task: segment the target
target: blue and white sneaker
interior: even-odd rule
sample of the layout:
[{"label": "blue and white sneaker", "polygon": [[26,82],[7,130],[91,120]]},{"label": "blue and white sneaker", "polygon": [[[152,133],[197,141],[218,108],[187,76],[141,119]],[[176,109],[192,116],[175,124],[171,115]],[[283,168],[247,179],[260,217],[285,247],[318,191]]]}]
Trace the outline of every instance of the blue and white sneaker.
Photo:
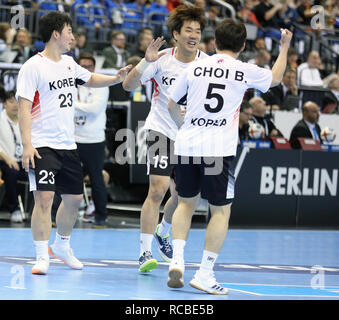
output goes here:
[{"label": "blue and white sneaker", "polygon": [[158,245],[158,250],[161,257],[165,262],[171,262],[173,255],[173,250],[172,245],[170,242],[170,238],[169,234],[164,237],[160,236],[158,233],[158,231],[159,225],[157,225],[154,235],[154,237]]},{"label": "blue and white sneaker", "polygon": [[145,273],[143,272],[149,272],[158,267],[158,262],[152,257],[152,253],[150,251],[146,251],[140,256],[139,261],[139,272]]},{"label": "blue and white sneaker", "polygon": [[210,294],[221,295],[227,295],[229,291],[228,290],[228,289],[221,286],[220,285],[216,280],[213,272],[207,273],[208,274],[203,274],[199,269],[195,274],[193,279],[191,280],[189,284],[193,287],[199,290],[206,292]]}]

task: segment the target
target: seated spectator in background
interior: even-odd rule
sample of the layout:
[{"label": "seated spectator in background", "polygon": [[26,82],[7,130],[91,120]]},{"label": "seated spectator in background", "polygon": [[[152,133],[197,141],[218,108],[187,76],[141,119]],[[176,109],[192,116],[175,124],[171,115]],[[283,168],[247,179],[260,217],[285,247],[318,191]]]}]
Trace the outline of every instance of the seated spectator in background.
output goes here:
[{"label": "seated spectator in background", "polygon": [[239,120],[239,142],[242,140],[249,140],[249,132],[248,134],[249,128],[249,120],[251,119],[252,115],[252,107],[250,103],[246,100],[243,100],[243,101],[240,107]]},{"label": "seated spectator in background", "polygon": [[315,12],[312,13],[311,10],[314,0],[300,0],[300,3],[296,10],[300,18],[299,19],[299,23],[304,25],[310,27],[312,18],[315,14]]},{"label": "seated spectator in background", "polygon": [[21,164],[22,150],[23,150],[18,121],[18,103],[15,97],[15,91],[10,91],[6,93],[4,104],[4,108],[0,114],[0,168],[2,172],[5,183],[7,204],[11,217],[11,222],[22,222],[23,218],[19,209],[18,197],[19,193],[17,182],[19,180],[27,180],[27,176]]},{"label": "seated spectator in background", "polygon": [[281,0],[282,6],[282,7],[278,12],[278,20],[279,26],[280,28],[284,28],[291,29],[292,25],[292,23],[297,21],[299,18],[298,12],[292,7],[293,5],[293,0],[285,0],[285,2]]},{"label": "seated spectator in background", "polygon": [[[48,0],[46,4],[46,0],[37,0],[36,2],[38,3],[39,7],[39,9],[43,10],[54,11],[66,12],[69,9],[67,5],[65,7],[65,1],[61,0],[53,0],[53,2],[58,2],[56,3],[48,3]],[[78,2],[79,2],[79,0],[75,1]]]},{"label": "seated spectator in background", "polygon": [[319,69],[321,65],[321,61],[319,53],[316,51],[311,51],[308,56],[307,61],[299,65],[297,69],[297,76],[298,86],[323,86],[323,82],[321,78],[321,74],[319,70]]},{"label": "seated spectator in background", "polygon": [[131,55],[135,55],[141,57],[142,59],[145,55],[146,50],[148,46],[151,42],[153,38],[152,34],[151,34],[148,32],[142,32],[139,34],[137,46],[133,51],[131,49]]},{"label": "seated spectator in background", "polygon": [[325,93],[323,103],[323,109],[320,111],[323,113],[336,113],[338,112],[339,104],[339,75],[337,74],[332,74],[327,78],[326,83],[326,87],[331,91]]},{"label": "seated spectator in background", "polygon": [[260,97],[254,97],[249,100],[249,102],[252,108],[252,116],[250,120],[250,121],[261,124],[264,128],[265,138],[267,138],[277,136],[283,136],[281,132],[277,129],[274,123],[269,118],[266,114],[266,112],[268,108],[264,99]]},{"label": "seated spectator in background", "polygon": [[111,35],[111,46],[108,47],[103,50],[103,55],[105,58],[103,66],[103,68],[113,68],[118,69],[122,67],[126,66],[126,62],[129,56],[130,56],[129,52],[125,49],[126,45],[126,38],[123,32],[121,31],[113,31]]},{"label": "seated spectator in background", "polygon": [[296,71],[294,72],[297,72],[298,64],[298,58],[299,56],[297,51],[293,48],[289,48],[288,52],[287,61],[287,65],[286,70],[290,70],[289,69]]},{"label": "seated spectator in background", "polygon": [[34,54],[31,43],[31,35],[29,31],[25,29],[19,29],[17,32],[14,44],[12,46],[12,50],[18,52],[18,54],[13,62],[18,63],[23,63]]},{"label": "seated spectator in background", "polygon": [[[124,12],[124,19],[123,23],[122,28],[132,29],[136,30],[140,30],[143,26],[143,22],[147,20],[148,13],[148,9],[145,5],[146,0],[136,0],[134,1],[126,4],[126,9],[128,10]],[[126,19],[134,19],[138,21],[126,21]]]},{"label": "seated spectator in background", "polygon": [[109,18],[115,29],[120,29],[122,26],[123,22],[124,12],[128,12],[127,11],[126,3],[122,0],[110,0],[108,4],[109,12]]},{"label": "seated spectator in background", "polygon": [[8,41],[7,41],[9,33],[11,28],[9,23],[5,22],[1,22],[0,25],[0,55],[4,52],[8,50],[9,50],[9,48],[7,44]]},{"label": "seated spectator in background", "polygon": [[268,69],[272,69],[270,67],[271,54],[265,49],[260,49],[255,57],[255,58],[249,60],[248,63],[256,64],[257,66]]},{"label": "seated spectator in background", "polygon": [[160,23],[165,23],[167,20],[167,16],[165,15],[169,15],[169,11],[167,8],[167,4],[166,0],[154,0],[148,8],[148,13],[154,12],[163,13],[161,14],[153,14],[151,17],[150,23],[154,21]]},{"label": "seated spectator in background", "polygon": [[249,60],[254,59],[260,50],[263,49],[267,50],[265,40],[263,37],[259,37],[255,39],[253,48],[249,49],[245,49],[239,56],[239,59],[242,61],[248,62]]},{"label": "seated spectator in background", "polygon": [[282,9],[283,5],[279,2],[274,5],[268,0],[260,0],[259,4],[253,8],[253,12],[254,12],[260,24],[265,30],[265,36],[269,37],[273,37],[277,39],[280,39],[279,23],[278,18],[278,11]]},{"label": "seated spectator in background", "polygon": [[319,117],[320,115],[319,110],[319,106],[313,102],[309,101],[304,103],[302,107],[302,120],[298,121],[291,131],[290,140],[291,147],[296,149],[300,148],[297,138],[309,138],[317,140],[322,143],[321,133],[321,129],[318,123]]},{"label": "seated spectator in background", "polygon": [[262,95],[262,97],[266,102],[267,104],[272,106],[272,110],[290,110],[294,108],[298,108],[298,99],[295,99],[295,104],[293,107],[286,104],[289,102],[288,96],[292,96],[298,98],[298,88],[296,82],[296,72],[292,70],[286,70],[281,83],[277,86],[270,88],[268,92]]},{"label": "seated spectator in background", "polygon": [[72,42],[71,50],[65,54],[72,56],[76,62],[82,52],[87,52],[92,53],[92,49],[87,45],[87,37],[85,29],[78,29],[78,31],[74,33],[75,39],[76,40]]},{"label": "seated spectator in background", "polygon": [[240,9],[240,11],[238,11],[237,16],[240,21],[247,24],[254,24],[258,26],[260,25],[260,24],[254,12],[253,11],[254,6],[252,0],[244,0],[244,3],[243,8]]},{"label": "seated spectator in background", "polygon": [[206,10],[206,14],[207,22],[206,27],[209,26],[215,29],[218,24],[222,21],[222,18],[219,17],[220,13],[220,11],[217,6],[212,6]]},{"label": "seated spectator in background", "polygon": [[205,44],[205,53],[209,55],[214,55],[216,52],[215,37],[213,36],[207,36],[203,39],[203,43]]}]

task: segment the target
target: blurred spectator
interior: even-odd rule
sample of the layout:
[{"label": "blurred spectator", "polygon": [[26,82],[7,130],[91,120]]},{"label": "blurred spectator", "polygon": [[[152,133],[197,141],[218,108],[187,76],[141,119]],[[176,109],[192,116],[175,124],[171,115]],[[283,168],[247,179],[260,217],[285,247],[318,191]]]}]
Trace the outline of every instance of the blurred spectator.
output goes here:
[{"label": "blurred spectator", "polygon": [[302,120],[298,121],[291,131],[290,140],[289,139],[292,148],[300,148],[297,138],[309,138],[317,140],[322,143],[321,133],[321,129],[318,123],[319,117],[320,115],[319,110],[319,106],[313,102],[309,101],[305,102],[302,108]]},{"label": "blurred spectator", "polygon": [[153,37],[150,33],[146,32],[142,32],[139,34],[137,46],[132,52],[131,50],[131,55],[135,55],[141,57],[142,59],[145,55],[146,50],[148,46],[151,42],[153,38]]},{"label": "blurred spectator", "polygon": [[109,18],[115,29],[120,29],[122,26],[123,22],[124,12],[128,12],[127,11],[126,3],[123,1],[125,0],[110,0],[109,3],[108,7],[109,9]]},{"label": "blurred spectator", "polygon": [[88,46],[87,42],[87,38],[86,31],[83,29],[78,29],[78,31],[74,33],[75,39],[76,40],[72,42],[72,46],[70,51],[65,54],[72,56],[77,62],[79,55],[83,52],[87,52],[92,53],[92,49]]},{"label": "blurred spectator", "polygon": [[206,14],[205,15],[207,19],[207,23],[206,26],[212,27],[214,30],[221,21],[223,19],[219,17],[220,13],[220,11],[217,6],[212,6],[206,10]]},{"label": "blurred spectator", "polygon": [[215,38],[214,36],[206,36],[203,40],[204,45],[205,43],[205,53],[209,55],[212,55],[216,53],[216,49]]},{"label": "blurred spectator", "polygon": [[260,0],[259,4],[252,9],[262,27],[265,28],[264,33],[265,37],[273,37],[279,40],[281,36],[279,30],[278,11],[282,9],[283,6],[282,3],[278,2],[274,5],[268,0]]},{"label": "blurred spectator", "polygon": [[126,38],[123,32],[121,31],[113,31],[111,35],[111,46],[108,47],[103,50],[103,55],[105,58],[103,66],[103,68],[114,68],[118,69],[125,66],[127,60],[130,55],[128,51],[125,49],[126,43]]},{"label": "blurred spectator", "polygon": [[52,11],[52,10],[56,11],[65,12],[69,10],[69,6],[65,5],[65,1],[61,0],[53,0],[53,2],[58,2],[56,3],[52,3],[44,2],[47,0],[39,0],[35,1],[37,2],[39,10],[45,10]]},{"label": "blurred spectator", "polygon": [[278,12],[278,20],[279,26],[280,28],[284,28],[291,29],[293,23],[297,21],[299,17],[298,12],[292,7],[293,3],[293,0],[283,0],[286,2],[281,1],[282,5],[283,5],[281,9]]},{"label": "blurred spectator", "polygon": [[252,107],[248,101],[244,100],[243,101],[240,107],[239,120],[239,140],[249,140],[249,132],[248,134],[249,128],[249,120],[251,119],[252,115]]},{"label": "blurred spectator", "polygon": [[160,13],[162,14],[153,14],[150,18],[150,22],[154,22],[153,21],[160,23],[165,23],[167,19],[167,16],[165,15],[169,15],[169,11],[167,8],[167,4],[166,0],[154,0],[148,8],[148,13],[155,12]]},{"label": "blurred spectator", "polygon": [[328,77],[326,81],[327,83],[327,87],[330,91],[325,93],[325,94],[323,102],[323,109],[320,111],[323,113],[334,113],[338,112],[339,102],[339,75],[337,74],[333,74]]},{"label": "blurred spectator", "polygon": [[319,69],[321,65],[321,61],[319,53],[316,51],[311,51],[308,56],[307,61],[298,66],[297,71],[298,86],[323,86],[323,82],[321,78],[321,74],[319,70]]},{"label": "blurred spectator", "polygon": [[8,35],[10,31],[11,28],[9,23],[3,22],[1,22],[0,25],[0,54],[1,54],[5,51],[9,50],[8,46],[7,45],[7,41]]},{"label": "blurred spectator", "polygon": [[31,43],[31,35],[29,31],[25,29],[19,29],[17,32],[15,42],[12,46],[12,50],[18,52],[18,54],[13,62],[19,63],[23,63],[34,54]]},{"label": "blurred spectator", "polygon": [[241,54],[240,52],[239,59],[246,62],[247,62],[251,59],[254,59],[260,50],[263,49],[267,50],[265,40],[263,37],[259,37],[255,39],[253,48],[249,49],[245,48],[245,49]]},{"label": "blurred spectator", "polygon": [[[296,81],[296,72],[292,70],[286,70],[283,77],[282,81],[279,85],[272,88],[266,93],[262,95],[262,97],[268,105],[271,105],[273,110],[290,110],[299,107],[298,89]],[[288,99],[291,97],[296,97],[293,99]]]},{"label": "blurred spectator", "polygon": [[250,120],[250,121],[261,124],[264,128],[265,138],[276,136],[283,136],[272,121],[266,114],[266,112],[269,108],[266,104],[265,100],[263,98],[259,97],[254,97],[249,100],[249,102],[252,107],[252,116]]},{"label": "blurred spectator", "polygon": [[169,11],[171,11],[177,7],[178,6],[184,3],[184,1],[180,0],[167,0],[167,7]]},{"label": "blurred spectator", "polygon": [[[75,128],[74,134],[78,152],[84,171],[84,175],[88,174],[90,178],[92,199],[95,207],[94,222],[93,227],[102,228],[106,226],[107,211],[106,207],[107,201],[107,193],[102,173],[104,165],[105,149],[106,110],[109,95],[109,91],[108,87],[98,88],[91,88],[83,86],[79,86],[76,98],[74,102],[75,112],[74,116]],[[78,64],[91,72],[95,72],[95,65],[96,61],[92,55],[88,53],[82,53],[79,58]]]},{"label": "blurred spectator", "polygon": [[[143,27],[143,22],[147,20],[148,13],[148,9],[145,5],[146,0],[135,0],[134,2],[128,3],[127,2],[126,7],[127,11],[124,12],[124,19],[123,23],[122,28],[130,29],[139,30]],[[126,21],[126,19],[132,19],[137,21]]]},{"label": "blurred spectator", "polygon": [[258,20],[254,12],[253,11],[254,6],[252,0],[244,0],[244,6],[238,11],[237,16],[240,20],[242,22],[248,24],[254,24],[258,26],[260,25]]},{"label": "blurred spectator", "polygon": [[287,61],[287,65],[286,69],[288,70],[290,69],[296,72],[297,72],[298,64],[298,58],[299,56],[297,51],[293,48],[289,48],[288,52]]},{"label": "blurred spectator", "polygon": [[18,201],[19,189],[17,183],[18,180],[27,180],[27,176],[21,165],[22,149],[23,151],[18,120],[18,103],[15,97],[15,91],[10,91],[6,93],[4,104],[4,108],[0,114],[0,170],[2,171],[4,182],[5,180],[7,206],[11,215],[11,222],[22,222],[23,218],[20,210]]},{"label": "blurred spectator", "polygon": [[300,18],[299,20],[301,24],[310,27],[312,17],[316,14],[315,13],[311,13],[311,8],[313,4],[313,0],[300,0],[300,3],[296,10]]},{"label": "blurred spectator", "polygon": [[255,58],[249,60],[248,63],[256,64],[257,66],[268,69],[272,69],[270,67],[271,54],[265,49],[260,49],[257,54]]}]

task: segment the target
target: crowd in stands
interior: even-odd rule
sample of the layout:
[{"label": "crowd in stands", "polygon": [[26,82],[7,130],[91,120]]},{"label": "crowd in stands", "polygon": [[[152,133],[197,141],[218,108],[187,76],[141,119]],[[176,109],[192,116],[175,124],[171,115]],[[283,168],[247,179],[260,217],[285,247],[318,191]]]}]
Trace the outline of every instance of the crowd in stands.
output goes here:
[{"label": "crowd in stands", "polygon": [[[311,21],[315,14],[311,9],[312,5],[322,5],[325,9],[326,32],[339,30],[339,7],[338,0],[315,1],[317,0],[227,0],[226,2],[234,8],[235,18],[258,28],[256,37],[251,41],[238,59],[271,69],[280,46],[273,47],[272,40],[281,38],[279,28],[290,28],[294,33],[294,37],[303,39],[303,32],[314,36],[315,41],[311,51],[302,50],[299,40],[298,46],[290,48],[288,55],[288,65],[281,83],[264,94],[249,89],[240,108],[239,123],[239,135],[241,140],[251,139],[248,128],[251,122],[260,123],[264,129],[264,138],[275,136],[283,136],[280,130],[275,126],[271,111],[278,110],[296,111],[300,109],[302,119],[296,124],[291,136],[285,138],[291,141],[297,136],[303,135],[321,141],[320,128],[317,123],[320,113],[339,114],[339,82],[338,59],[339,38],[330,43],[330,61],[334,61],[333,68],[328,68],[324,61],[325,57],[320,54],[319,45],[325,41],[321,30],[311,29]],[[30,1],[1,0],[0,5],[22,4],[42,12],[52,10],[69,12],[75,20],[74,32],[75,38],[71,51],[67,53],[77,61],[81,53],[90,53],[97,57],[102,57],[101,69],[118,69],[129,63],[137,64],[144,55],[147,47],[153,38],[163,34],[168,39],[167,46],[174,46],[167,32],[166,21],[171,10],[181,4],[181,0],[139,0],[133,1],[111,0],[58,0],[53,3],[48,3],[40,0]],[[8,22],[0,22],[0,62],[23,63],[29,58],[44,48],[44,44],[26,29],[13,30]],[[223,18],[232,16],[231,10],[209,0],[196,0],[191,2],[205,9],[208,23],[199,48],[209,55],[215,54],[214,28]],[[8,130],[17,126],[17,115],[8,115],[9,105],[13,98],[13,93],[9,93],[5,83],[0,83],[0,104],[4,106],[0,119],[6,124]],[[1,147],[1,141],[7,139],[0,135],[0,163],[4,167],[0,171],[0,188],[3,183],[5,164],[13,171],[20,171],[14,144],[10,155],[4,155],[5,149]],[[304,86],[322,90],[317,99],[310,103],[302,99]],[[17,199],[13,198],[11,211],[16,213],[13,221],[20,220]],[[141,88],[150,101],[150,88]],[[5,57],[7,52],[15,52],[12,58]],[[130,34],[135,36],[129,41]],[[6,135],[13,135],[10,130]],[[294,23],[301,27],[296,29]]]}]

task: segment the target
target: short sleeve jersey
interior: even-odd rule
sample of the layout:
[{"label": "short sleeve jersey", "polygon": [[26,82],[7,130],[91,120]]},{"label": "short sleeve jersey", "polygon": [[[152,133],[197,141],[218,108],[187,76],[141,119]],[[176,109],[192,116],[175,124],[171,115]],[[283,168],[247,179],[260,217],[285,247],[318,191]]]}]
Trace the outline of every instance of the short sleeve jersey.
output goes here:
[{"label": "short sleeve jersey", "polygon": [[[166,54],[150,65],[144,72],[140,80],[142,84],[144,84],[151,79],[154,83],[154,88],[151,105],[151,109],[147,117],[144,129],[149,129],[160,132],[172,140],[174,140],[177,132],[177,126],[170,116],[167,105],[168,105],[169,93],[171,88],[175,84],[176,80],[179,76],[192,62],[186,63],[181,62],[175,58],[176,47],[163,50]],[[208,57],[206,54],[198,50],[194,61]]]},{"label": "short sleeve jersey", "polygon": [[16,95],[26,99],[32,102],[31,117],[32,121],[31,130],[31,140],[33,147],[49,147],[55,149],[64,149],[69,150],[76,149],[74,137],[74,101],[76,93],[76,86],[86,83],[91,78],[91,73],[77,64],[72,57],[63,54],[60,61],[55,62],[46,57],[42,53],[38,53],[23,64],[19,72],[17,83],[17,91]]},{"label": "short sleeve jersey", "polygon": [[239,111],[242,100],[247,89],[252,88],[265,92],[269,89],[272,81],[272,71],[250,64],[239,61],[226,54],[217,54],[203,60],[192,63],[182,74],[176,82],[170,97],[177,103],[181,100],[187,100],[187,109],[183,124],[176,136],[174,153],[183,156],[203,156],[222,157],[235,155],[238,141]]}]

